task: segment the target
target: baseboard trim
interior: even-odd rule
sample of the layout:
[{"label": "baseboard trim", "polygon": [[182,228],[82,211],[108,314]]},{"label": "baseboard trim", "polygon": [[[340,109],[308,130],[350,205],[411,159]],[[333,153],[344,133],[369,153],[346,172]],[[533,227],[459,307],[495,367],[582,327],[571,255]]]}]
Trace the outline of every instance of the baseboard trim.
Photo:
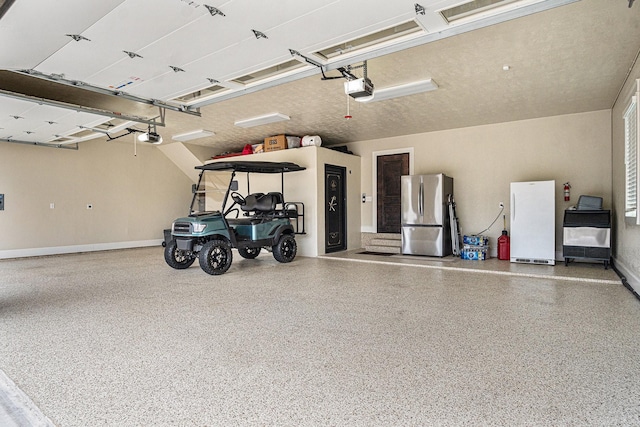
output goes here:
[{"label": "baseboard trim", "polygon": [[637,274],[621,261],[619,259],[613,258],[613,263],[615,268],[618,273],[625,276],[621,279],[626,280],[627,284],[631,287],[636,294],[640,294],[640,278]]},{"label": "baseboard trim", "polygon": [[0,251],[0,259],[21,258],[27,257],[42,256],[76,253],[123,249],[156,246],[162,245],[163,239],[154,239],[151,240],[104,243],[81,245],[34,248]]}]

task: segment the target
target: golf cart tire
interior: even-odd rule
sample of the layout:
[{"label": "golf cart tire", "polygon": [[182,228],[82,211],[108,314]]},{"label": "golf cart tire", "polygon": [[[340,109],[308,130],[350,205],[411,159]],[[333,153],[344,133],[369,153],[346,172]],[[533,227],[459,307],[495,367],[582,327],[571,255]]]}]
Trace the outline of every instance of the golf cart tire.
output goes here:
[{"label": "golf cart tire", "polygon": [[294,236],[290,234],[283,234],[280,238],[277,244],[272,247],[274,257],[278,262],[282,263],[286,263],[290,262],[295,258],[297,251],[297,244]]},{"label": "golf cart tire", "polygon": [[225,273],[231,265],[232,261],[232,251],[230,246],[227,241],[219,239],[209,240],[206,244],[205,243],[199,253],[199,263],[202,270],[211,275],[220,275]]},{"label": "golf cart tire", "polygon": [[252,248],[248,247],[250,248],[238,248],[239,255],[244,258],[247,259],[254,259],[260,254],[261,250],[261,248]]},{"label": "golf cart tire", "polygon": [[177,244],[175,239],[172,239],[165,247],[164,251],[164,255],[166,263],[171,267],[175,269],[187,269],[193,264],[195,260],[195,256],[191,255],[184,255],[182,251],[177,248]]}]

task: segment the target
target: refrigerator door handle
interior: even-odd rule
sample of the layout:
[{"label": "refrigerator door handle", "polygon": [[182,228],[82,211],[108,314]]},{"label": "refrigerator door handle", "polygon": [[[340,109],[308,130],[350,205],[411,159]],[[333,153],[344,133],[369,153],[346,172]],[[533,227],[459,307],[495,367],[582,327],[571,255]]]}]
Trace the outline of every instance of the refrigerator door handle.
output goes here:
[{"label": "refrigerator door handle", "polygon": [[424,216],[424,186],[423,182],[421,182],[419,187],[418,202],[418,210],[420,217]]},{"label": "refrigerator door handle", "polygon": [[516,206],[515,202],[516,198],[515,194],[512,194],[512,201],[511,206],[512,204],[512,209],[513,221],[515,221],[516,217]]}]

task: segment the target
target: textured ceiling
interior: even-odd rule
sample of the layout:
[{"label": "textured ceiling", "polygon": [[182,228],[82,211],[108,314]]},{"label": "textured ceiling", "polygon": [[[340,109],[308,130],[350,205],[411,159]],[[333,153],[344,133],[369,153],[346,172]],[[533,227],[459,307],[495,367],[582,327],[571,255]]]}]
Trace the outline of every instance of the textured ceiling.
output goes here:
[{"label": "textured ceiling", "polygon": [[[237,150],[245,143],[254,143],[271,134],[285,133],[294,135],[319,134],[327,144],[333,144],[548,116],[598,110],[611,108],[640,47],[640,7],[631,8],[622,0],[583,0],[572,4],[416,47],[368,61],[368,74],[377,87],[386,87],[431,77],[439,84],[439,90],[376,103],[362,104],[350,99],[351,120],[345,120],[347,101],[342,80],[322,81],[319,75],[204,107],[200,119],[169,113],[167,128],[160,133],[169,135],[200,128],[216,131],[215,137],[199,140],[199,144],[217,147],[220,151]],[[233,121],[276,111],[288,115],[292,121],[246,129],[235,128]],[[510,65],[510,71],[503,71],[503,65]]]},{"label": "textured ceiling", "polygon": [[[243,0],[211,2],[236,20],[229,21],[244,28],[259,25],[271,38],[263,41],[229,27],[214,54],[202,54],[209,44],[218,43],[205,34],[192,40],[180,34],[186,23],[203,31],[202,23],[223,22],[225,18],[202,13],[203,8],[184,10],[197,2],[180,0],[109,0],[82,18],[87,22],[100,21],[86,29],[79,20],[61,19],[55,23],[69,33],[86,34],[93,42],[70,42],[44,38],[57,26],[40,16],[34,23],[22,23],[23,41],[0,54],[0,69],[36,68],[45,73],[64,72],[66,78],[78,78],[99,86],[124,76],[115,72],[121,64],[137,64],[139,73],[150,73],[146,81],[130,85],[131,91],[137,95],[166,100],[201,86],[188,66],[212,60],[203,70],[211,71],[216,79],[228,79],[292,58],[285,46],[300,49],[303,55],[333,44],[342,37],[355,37],[414,18],[430,31],[431,41],[381,56],[380,51],[368,57],[368,75],[378,89],[432,77],[439,90],[375,103],[358,103],[344,94],[343,79],[322,81],[319,69],[310,65],[304,71],[305,77],[282,84],[277,82],[237,92],[241,95],[200,107],[201,118],[167,110],[166,127],[157,128],[168,144],[172,135],[203,129],[215,132],[215,136],[192,141],[220,152],[241,150],[244,144],[258,142],[272,134],[320,135],[324,143],[331,145],[354,141],[611,108],[640,47],[640,6],[629,8],[627,0],[584,0],[455,35],[441,33],[433,13],[418,16],[413,10],[414,1],[364,2],[371,9],[381,9],[376,13],[353,14],[318,23],[309,17],[340,11],[345,1],[313,1],[302,7],[300,2],[286,2],[284,22],[272,22],[282,12],[265,7],[251,10]],[[246,129],[234,126],[235,121],[278,111],[291,117],[290,121]],[[3,102],[0,97],[0,138],[21,120],[8,118],[18,101]],[[162,25],[179,27],[170,33],[175,46],[163,53],[158,39]],[[3,17],[0,39],[14,38],[17,23],[9,21],[13,8]],[[159,6],[181,9],[182,15],[175,19],[160,13]],[[73,112],[56,112],[66,125],[78,124]],[[339,76],[335,68],[348,60],[348,56],[326,66],[328,76]],[[167,71],[160,59],[185,67],[186,73]],[[147,9],[136,11],[137,27],[133,27],[127,8],[147,5]],[[126,44],[148,62],[122,54],[122,46]],[[420,3],[432,6],[452,5],[460,1],[432,0]],[[47,48],[57,55],[36,64],[33,58],[48,54]],[[89,116],[84,119],[93,126],[106,118]],[[56,6],[62,10],[78,0],[65,0]],[[77,66],[65,69],[66,63],[81,58]],[[266,40],[281,49],[262,48]],[[251,61],[235,58],[249,51]],[[120,24],[111,28],[101,28],[114,20]],[[352,119],[346,121],[347,102]],[[297,25],[306,16],[308,26]],[[191,51],[201,52],[197,59]]]}]

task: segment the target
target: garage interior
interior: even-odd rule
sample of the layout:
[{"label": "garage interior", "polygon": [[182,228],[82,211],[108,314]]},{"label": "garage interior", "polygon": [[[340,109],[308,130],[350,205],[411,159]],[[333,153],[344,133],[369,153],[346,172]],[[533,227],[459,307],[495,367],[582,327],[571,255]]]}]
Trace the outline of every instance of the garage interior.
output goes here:
[{"label": "garage interior", "polygon": [[[629,0],[399,1],[392,2],[334,1],[279,2],[152,0],[109,0],[90,6],[81,1],[5,0],[0,2],[0,286],[0,420],[7,425],[537,425],[634,425],[640,419],[637,352],[640,342],[633,327],[640,314],[636,292],[640,289],[640,224],[626,210],[625,114],[640,90],[640,6]],[[253,261],[237,257],[226,275],[212,278],[196,266],[182,271],[170,269],[163,261],[163,231],[187,212],[197,177],[194,167],[221,156],[234,156],[274,135],[320,136],[323,144],[241,156],[246,161],[296,161],[308,170],[286,190],[309,206],[308,233],[298,238],[299,258],[281,265],[265,252]],[[444,173],[454,178],[457,212],[464,235],[487,229],[491,259],[482,261],[360,254],[379,233],[377,159],[406,152],[411,174]],[[555,266],[524,265],[496,259],[497,242],[510,209],[510,182],[555,180]],[[562,263],[562,216],[583,195],[599,196],[612,215],[611,270],[592,262]],[[346,250],[326,253],[323,169],[328,163],[346,167]],[[349,96],[343,83],[367,77],[374,84],[373,98]],[[267,116],[284,120],[245,128],[246,121]],[[565,202],[561,184],[571,182],[571,198]]]}]

